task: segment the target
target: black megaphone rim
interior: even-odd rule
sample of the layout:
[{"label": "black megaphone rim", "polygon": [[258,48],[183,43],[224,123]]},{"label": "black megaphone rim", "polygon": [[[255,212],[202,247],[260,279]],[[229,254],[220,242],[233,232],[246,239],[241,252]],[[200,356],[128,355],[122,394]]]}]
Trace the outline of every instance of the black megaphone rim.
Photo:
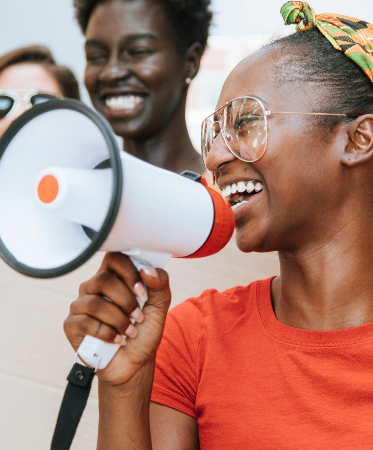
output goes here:
[{"label": "black megaphone rim", "polygon": [[90,245],[77,257],[68,263],[61,266],[49,269],[39,269],[31,267],[18,261],[8,249],[3,242],[0,234],[0,255],[7,264],[18,272],[30,277],[37,278],[53,278],[65,275],[77,269],[91,258],[102,246],[109,234],[115,221],[120,205],[122,195],[123,183],[123,176],[120,152],[114,135],[106,119],[80,101],[72,99],[54,99],[34,106],[16,119],[6,131],[0,140],[0,163],[2,157],[8,146],[17,133],[31,120],[42,114],[53,110],[66,109],[79,112],[91,119],[101,131],[108,146],[110,157],[110,161],[113,172],[113,191],[111,200],[107,215],[101,228],[93,237]]}]

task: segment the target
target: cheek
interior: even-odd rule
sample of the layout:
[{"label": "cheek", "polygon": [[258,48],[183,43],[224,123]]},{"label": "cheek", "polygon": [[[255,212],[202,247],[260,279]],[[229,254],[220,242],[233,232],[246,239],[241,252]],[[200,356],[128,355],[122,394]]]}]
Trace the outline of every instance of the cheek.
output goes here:
[{"label": "cheek", "polygon": [[93,101],[96,87],[97,85],[99,71],[97,68],[91,67],[86,67],[84,75],[84,83],[87,90],[90,96],[92,101]]},{"label": "cheek", "polygon": [[182,72],[181,61],[177,58],[165,54],[156,58],[152,58],[137,67],[135,74],[153,91],[154,95],[172,95],[175,90],[179,90],[182,86]]},{"label": "cheek", "polygon": [[11,118],[11,119],[6,118],[2,118],[4,119],[0,119],[0,138],[3,135],[13,121],[15,119]]}]

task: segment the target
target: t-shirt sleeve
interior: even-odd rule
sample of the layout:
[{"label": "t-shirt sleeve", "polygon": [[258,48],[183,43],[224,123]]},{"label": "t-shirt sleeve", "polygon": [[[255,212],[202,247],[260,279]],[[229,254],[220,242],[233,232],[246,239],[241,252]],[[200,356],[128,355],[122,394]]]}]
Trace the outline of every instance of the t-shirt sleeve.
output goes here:
[{"label": "t-shirt sleeve", "polygon": [[162,340],[157,352],[155,373],[151,400],[182,412],[196,418],[195,404],[198,385],[198,354],[200,341],[203,328],[204,316],[202,308],[204,292],[201,297],[189,299],[174,308],[168,313]]}]

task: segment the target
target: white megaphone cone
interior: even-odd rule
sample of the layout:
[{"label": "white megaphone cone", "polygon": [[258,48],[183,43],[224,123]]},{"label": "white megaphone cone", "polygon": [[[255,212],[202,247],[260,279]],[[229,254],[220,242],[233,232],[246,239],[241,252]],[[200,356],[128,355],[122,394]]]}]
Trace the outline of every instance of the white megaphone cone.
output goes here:
[{"label": "white megaphone cone", "polygon": [[[14,122],[0,140],[0,254],[11,267],[28,276],[43,278],[50,278],[66,274],[79,267],[97,251],[120,251],[131,256],[135,263],[163,267],[170,257],[201,257],[214,254],[224,247],[233,233],[234,217],[231,209],[219,194],[200,183],[146,163],[118,149],[115,138],[105,120],[80,102],[69,100],[54,100],[34,107]],[[120,346],[105,343],[95,338],[86,336],[79,350],[82,360],[95,367],[99,356],[99,368],[105,368]]]}]

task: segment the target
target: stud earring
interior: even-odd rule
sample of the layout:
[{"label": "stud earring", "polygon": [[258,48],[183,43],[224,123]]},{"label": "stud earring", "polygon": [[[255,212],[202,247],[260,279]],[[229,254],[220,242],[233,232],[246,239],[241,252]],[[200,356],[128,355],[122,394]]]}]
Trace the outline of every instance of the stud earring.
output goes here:
[{"label": "stud earring", "polygon": [[190,85],[192,81],[192,80],[189,76],[187,79],[186,77],[185,83],[188,85]]}]

